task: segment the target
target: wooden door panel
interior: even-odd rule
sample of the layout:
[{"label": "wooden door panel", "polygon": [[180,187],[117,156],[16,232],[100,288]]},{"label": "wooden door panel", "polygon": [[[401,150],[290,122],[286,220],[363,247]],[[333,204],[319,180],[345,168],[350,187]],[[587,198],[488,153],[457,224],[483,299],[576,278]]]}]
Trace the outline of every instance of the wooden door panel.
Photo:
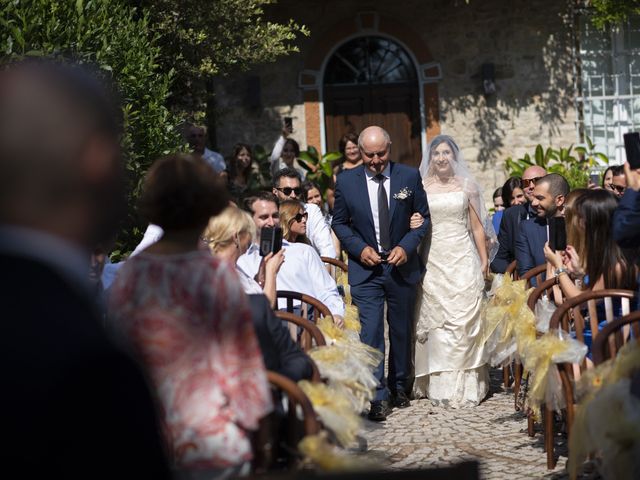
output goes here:
[{"label": "wooden door panel", "polygon": [[421,159],[421,153],[419,109],[419,98],[416,85],[379,85],[377,86],[342,87],[324,87],[324,97],[326,144],[329,151],[337,150],[340,137],[347,132],[359,133],[365,127],[371,125],[380,125],[389,132],[392,142],[392,160],[418,167]]}]

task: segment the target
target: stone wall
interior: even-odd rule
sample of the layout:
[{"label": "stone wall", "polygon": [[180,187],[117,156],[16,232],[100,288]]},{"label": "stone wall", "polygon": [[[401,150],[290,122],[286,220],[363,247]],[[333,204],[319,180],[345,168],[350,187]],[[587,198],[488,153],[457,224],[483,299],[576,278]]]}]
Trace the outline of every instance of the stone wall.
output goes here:
[{"label": "stone wall", "polygon": [[[488,195],[504,181],[504,158],[531,152],[538,143],[548,146],[567,146],[576,142],[571,25],[566,18],[566,2],[551,0],[472,0],[468,6],[464,1],[437,0],[409,0],[401,1],[281,0],[271,13],[277,20],[293,19],[310,27],[311,36],[299,42],[301,52],[260,67],[249,73],[260,77],[262,108],[246,109],[247,75],[219,80],[218,86],[218,109],[217,143],[221,152],[228,154],[236,140],[261,145],[269,149],[277,137],[283,116],[294,117],[295,138],[306,148],[305,114],[301,90],[297,86],[298,74],[304,67],[305,53],[336,23],[347,18],[354,18],[359,11],[376,11],[382,16],[394,18],[408,25],[420,36],[442,68],[442,79],[438,83],[441,132],[456,137],[471,168],[478,176]],[[489,97],[483,96],[480,73],[482,63],[494,63],[497,91]]]}]

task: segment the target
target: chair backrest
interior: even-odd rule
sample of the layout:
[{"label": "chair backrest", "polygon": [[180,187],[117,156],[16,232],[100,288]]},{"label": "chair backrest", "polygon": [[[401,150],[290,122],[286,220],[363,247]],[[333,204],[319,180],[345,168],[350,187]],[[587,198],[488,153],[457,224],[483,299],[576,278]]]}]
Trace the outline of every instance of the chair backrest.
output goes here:
[{"label": "chair backrest", "polygon": [[593,360],[595,365],[599,365],[606,360],[615,357],[620,347],[626,343],[629,337],[628,332],[625,332],[625,328],[630,324],[635,341],[640,341],[640,311],[636,311],[610,322],[604,326],[594,341],[592,346]]},{"label": "chair backrest", "polygon": [[532,280],[535,280],[535,286],[540,285],[545,279],[547,268],[547,264],[546,263],[537,266],[531,269],[524,274],[519,280],[525,280],[528,288],[533,284]]},{"label": "chair backrest", "polygon": [[331,316],[330,310],[319,300],[311,296],[299,292],[289,291],[282,291],[278,290],[276,294],[278,299],[285,298],[287,301],[286,311],[290,313],[295,313],[294,308],[294,301],[298,301],[302,303],[301,312],[303,317],[307,318],[308,308],[309,305],[314,307],[313,314],[313,320],[316,321],[321,316]]},{"label": "chair backrest", "polygon": [[291,380],[282,375],[272,371],[267,371],[267,379],[271,385],[284,392],[289,398],[291,407],[293,403],[300,405],[302,411],[304,428],[305,435],[314,435],[320,432],[320,424],[312,405],[309,399],[299,386]]},{"label": "chair backrest", "polygon": [[[609,323],[614,321],[615,317],[619,317],[628,314],[630,309],[630,302],[635,296],[634,291],[619,289],[606,289],[595,291],[587,291],[575,297],[568,299],[559,306],[552,316],[550,322],[550,329],[562,328],[565,332],[575,332],[575,339],[585,344],[585,317],[582,312],[583,307],[586,303],[592,340],[596,340],[599,333],[599,324],[605,320]],[[614,302],[618,298],[620,302],[620,313],[614,311]],[[604,310],[598,308],[597,300],[603,300]],[[581,369],[585,369],[587,365],[585,359],[581,365]]]},{"label": "chair backrest", "polygon": [[338,269],[345,273],[349,272],[347,264],[340,260],[334,258],[321,256],[321,261],[329,266],[329,272],[333,279],[337,281],[338,275]]},{"label": "chair backrest", "polygon": [[527,303],[528,307],[535,313],[535,307],[537,302],[541,299],[543,295],[546,295],[548,299],[553,300],[556,305],[563,304],[564,300],[561,289],[555,289],[552,287],[556,286],[556,278],[550,278],[539,284],[531,293],[528,298]]},{"label": "chair backrest", "polygon": [[505,275],[510,275],[513,281],[514,280],[518,280],[519,276],[517,272],[517,261],[513,260],[507,267],[505,271]]},{"label": "chair backrest", "polygon": [[315,342],[315,346],[323,346],[327,344],[321,331],[315,324],[304,318],[289,312],[277,311],[276,316],[281,319],[290,323],[292,323],[304,329],[305,335],[303,334],[300,338],[299,345],[302,350],[306,352],[314,347],[313,342]]}]

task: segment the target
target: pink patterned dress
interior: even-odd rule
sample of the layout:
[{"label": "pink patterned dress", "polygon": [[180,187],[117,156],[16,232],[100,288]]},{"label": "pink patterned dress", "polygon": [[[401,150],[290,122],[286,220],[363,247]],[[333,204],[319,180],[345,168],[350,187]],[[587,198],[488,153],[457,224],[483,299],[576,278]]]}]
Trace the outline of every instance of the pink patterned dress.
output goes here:
[{"label": "pink patterned dress", "polygon": [[177,466],[189,469],[224,468],[240,464],[252,458],[250,442],[245,431],[257,429],[259,419],[272,410],[272,402],[264,366],[245,297],[237,275],[227,264],[218,260],[204,250],[176,255],[155,255],[143,253],[127,261],[112,287],[110,299],[110,311],[115,328],[122,332],[148,369],[163,409],[163,418]]}]

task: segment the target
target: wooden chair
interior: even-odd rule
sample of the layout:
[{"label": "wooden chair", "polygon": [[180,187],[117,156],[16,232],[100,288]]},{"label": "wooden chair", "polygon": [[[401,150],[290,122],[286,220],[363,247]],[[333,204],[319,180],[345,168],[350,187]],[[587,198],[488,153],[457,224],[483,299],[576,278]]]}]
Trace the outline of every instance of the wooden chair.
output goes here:
[{"label": "wooden chair", "polygon": [[[318,434],[321,429],[321,424],[309,399],[298,385],[291,380],[273,371],[267,371],[267,379],[272,387],[287,397],[286,426],[286,443],[288,449],[295,451],[297,447],[298,439],[300,435],[297,413],[297,406],[299,406],[302,413],[302,424],[304,436]],[[266,417],[260,424],[260,429],[254,438],[253,446],[254,454],[253,469],[255,473],[264,473],[272,463],[271,446],[275,433],[270,417]]]},{"label": "wooden chair", "polygon": [[346,263],[340,260],[334,258],[321,256],[323,263],[330,265],[330,273],[334,281],[337,277],[338,269],[345,273],[349,272],[348,271],[348,267]]},{"label": "wooden chair", "polygon": [[[622,315],[628,315],[631,301],[636,296],[633,291],[618,289],[606,289],[597,291],[588,291],[572,298],[568,299],[557,308],[550,320],[550,330],[562,328],[565,332],[574,332],[576,340],[584,343],[585,318],[582,313],[582,309],[585,304],[588,311],[590,328],[593,342],[599,337],[599,324],[603,319],[610,323],[614,321],[613,299],[619,298],[621,302]],[[587,368],[591,368],[591,363],[584,359],[579,365],[569,364],[556,365],[561,378],[563,394],[566,404],[566,417],[567,435],[570,436],[574,415],[574,401],[573,384]],[[545,449],[547,454],[547,467],[552,470],[556,464],[556,459],[554,453],[554,418],[553,411],[545,404],[544,411],[544,420],[543,424]],[[603,300],[605,308],[605,318],[600,319],[596,301]]]},{"label": "wooden chair", "polygon": [[[504,274],[510,276],[513,281],[520,279],[517,272],[517,263],[514,259],[507,267]],[[510,383],[510,373],[511,367],[508,365],[503,367],[503,381],[505,390],[509,387]],[[516,372],[514,368],[514,384],[515,382]]]},{"label": "wooden chair", "polygon": [[513,260],[507,267],[505,271],[505,275],[510,275],[513,281],[514,280],[518,280],[519,278],[517,271],[517,264],[516,260]]},{"label": "wooden chair", "polygon": [[[633,330],[633,335],[636,341],[640,341],[640,311],[635,311],[627,315],[615,320],[604,326],[595,339],[592,344],[592,349],[593,363],[597,366],[607,360],[615,357],[618,351],[626,342],[630,340],[629,331]],[[631,328],[627,327],[631,324]]]},{"label": "wooden chair", "polygon": [[[517,277],[516,260],[510,264],[508,269],[513,267],[513,280],[525,280],[527,289],[531,286],[531,279],[536,279],[536,285],[539,285],[543,280],[543,274],[545,274],[547,268],[546,263],[535,267],[530,270],[521,278]],[[522,364],[518,361],[513,361],[513,378],[514,386],[513,390],[514,396],[514,407],[516,411],[520,411],[520,408],[518,404],[518,398],[520,391],[523,373]],[[505,388],[509,387],[509,376],[508,369],[511,367],[507,366],[503,368],[503,375],[505,382]]]},{"label": "wooden chair", "polygon": [[[306,319],[288,312],[277,311],[275,316],[287,322],[303,328],[305,334],[301,335],[300,340],[298,344],[303,351],[306,352],[315,346],[324,346],[326,343],[323,335],[319,328],[314,324]],[[321,381],[321,376],[318,368],[314,361],[310,358],[309,359],[312,365],[313,373],[311,381],[315,383]]]},{"label": "wooden chair", "polygon": [[276,293],[277,299],[286,299],[286,311],[290,313],[294,313],[294,302],[300,302],[301,306],[301,316],[304,318],[308,318],[309,306],[313,306],[313,321],[316,322],[320,316],[331,316],[330,310],[319,300],[311,296],[299,292],[289,291],[282,291],[278,290]]}]

